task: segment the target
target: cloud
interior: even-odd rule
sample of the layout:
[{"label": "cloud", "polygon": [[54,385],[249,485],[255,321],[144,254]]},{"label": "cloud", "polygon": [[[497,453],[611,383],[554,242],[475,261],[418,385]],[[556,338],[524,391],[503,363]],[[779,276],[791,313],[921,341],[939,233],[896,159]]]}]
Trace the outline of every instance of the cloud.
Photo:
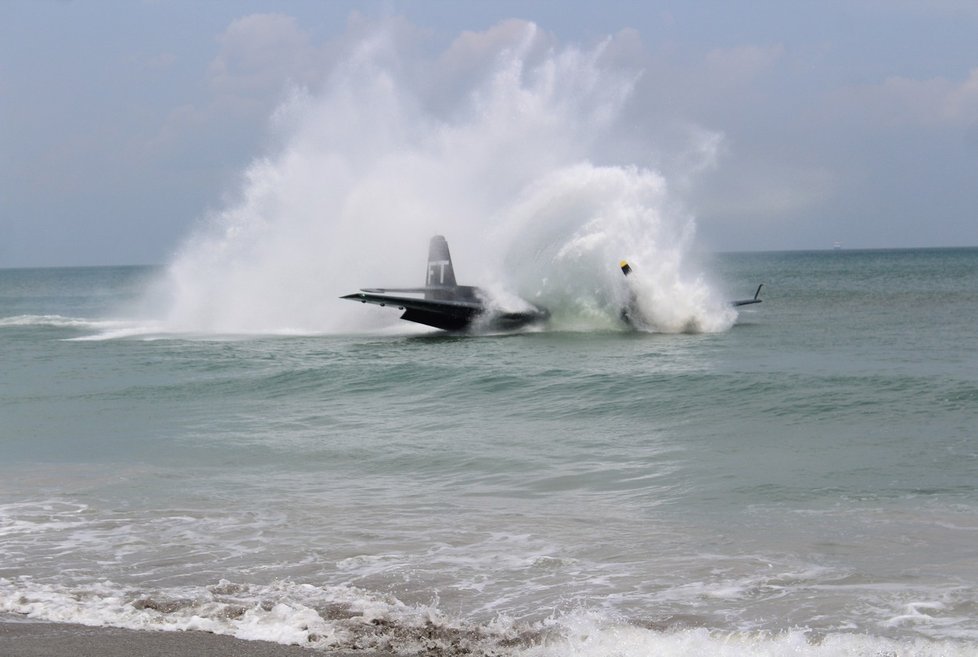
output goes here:
[{"label": "cloud", "polygon": [[864,0],[867,5],[885,13],[897,11],[920,16],[946,15],[972,17],[978,15],[978,5],[972,0]]},{"label": "cloud", "polygon": [[708,52],[705,57],[706,72],[711,79],[724,86],[740,86],[751,82],[756,78],[772,69],[783,56],[784,48],[780,45],[763,46],[753,45],[744,45],[731,48],[715,49]]},{"label": "cloud", "polygon": [[808,167],[798,164],[787,166],[783,163],[757,161],[735,169],[725,171],[710,195],[701,197],[698,209],[709,215],[761,223],[780,221],[826,201],[836,190],[837,182],[831,171],[813,166]]},{"label": "cloud", "polygon": [[972,123],[978,120],[978,68],[971,71],[967,80],[952,89],[945,100],[944,109],[945,118],[954,121]]},{"label": "cloud", "polygon": [[312,73],[310,69],[316,59],[315,50],[311,45],[307,34],[298,27],[293,17],[277,14],[254,14],[235,20],[218,39],[220,51],[210,65],[209,84],[216,93],[239,96],[264,95],[280,90],[284,81],[292,78],[307,79]]},{"label": "cloud", "polygon": [[[233,20],[216,39],[219,48],[206,69],[206,95],[172,108],[155,135],[143,142],[143,151],[148,154],[167,155],[186,162],[200,156],[202,142],[212,146],[237,144],[244,154],[254,148],[257,139],[266,133],[265,125],[274,108],[296,88],[315,85],[325,78],[329,67],[328,47],[315,45],[293,17],[280,14],[252,14]],[[167,56],[159,56],[159,64],[171,63]],[[241,165],[231,158],[231,166]]]},{"label": "cloud", "polygon": [[171,68],[176,63],[177,59],[175,54],[168,52],[161,53],[158,53],[147,60],[147,64],[148,68],[156,70],[165,70]]},{"label": "cloud", "polygon": [[970,126],[978,122],[978,68],[974,68],[964,81],[955,81],[941,77],[922,80],[897,76],[890,77],[880,84],[847,89],[840,93],[838,111],[844,115],[860,116],[866,121],[888,127],[902,127],[910,125],[928,127],[955,127]]}]

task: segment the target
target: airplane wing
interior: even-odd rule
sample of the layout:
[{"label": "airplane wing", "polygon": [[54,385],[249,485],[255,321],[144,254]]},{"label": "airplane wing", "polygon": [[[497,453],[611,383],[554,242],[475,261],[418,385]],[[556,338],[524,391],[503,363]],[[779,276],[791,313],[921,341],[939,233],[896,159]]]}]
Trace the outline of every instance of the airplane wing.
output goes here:
[{"label": "airplane wing", "polygon": [[736,300],[731,302],[731,305],[736,306],[750,305],[752,304],[761,303],[763,300],[758,297],[763,286],[763,283],[758,286],[758,287],[753,298],[744,300]]},{"label": "airplane wing", "polygon": [[423,293],[426,300],[450,301],[458,301],[468,303],[481,303],[482,290],[474,286],[454,285],[455,286],[431,285],[430,286],[411,288],[361,288],[360,292],[364,293],[388,295],[395,294],[416,294]]},{"label": "airplane wing", "polygon": [[484,305],[476,301],[456,300],[439,300],[394,296],[374,293],[373,291],[363,291],[339,297],[339,298],[384,306],[393,306],[405,311],[401,319],[423,324],[444,330],[455,331],[463,330],[470,326],[475,317],[484,311]]}]

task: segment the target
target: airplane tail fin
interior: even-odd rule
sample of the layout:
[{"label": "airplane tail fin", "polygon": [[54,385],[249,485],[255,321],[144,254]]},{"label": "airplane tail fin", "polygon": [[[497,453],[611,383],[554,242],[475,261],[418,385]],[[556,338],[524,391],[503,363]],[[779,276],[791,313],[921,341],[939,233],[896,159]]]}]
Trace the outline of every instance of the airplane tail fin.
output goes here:
[{"label": "airplane tail fin", "polygon": [[457,285],[447,241],[444,236],[436,235],[430,239],[425,286],[425,299],[446,299],[454,296],[451,292]]}]

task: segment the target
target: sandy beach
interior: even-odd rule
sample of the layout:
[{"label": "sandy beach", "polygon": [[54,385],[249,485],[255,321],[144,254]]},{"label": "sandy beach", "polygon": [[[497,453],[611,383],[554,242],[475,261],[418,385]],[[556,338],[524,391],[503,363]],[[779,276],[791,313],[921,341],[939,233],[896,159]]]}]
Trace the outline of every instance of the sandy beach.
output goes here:
[{"label": "sandy beach", "polygon": [[12,622],[0,622],[0,654],[4,657],[248,657],[308,657],[325,654],[331,657],[342,657],[344,653],[325,653],[306,648],[259,641],[247,641],[201,632],[154,632],[54,623]]}]

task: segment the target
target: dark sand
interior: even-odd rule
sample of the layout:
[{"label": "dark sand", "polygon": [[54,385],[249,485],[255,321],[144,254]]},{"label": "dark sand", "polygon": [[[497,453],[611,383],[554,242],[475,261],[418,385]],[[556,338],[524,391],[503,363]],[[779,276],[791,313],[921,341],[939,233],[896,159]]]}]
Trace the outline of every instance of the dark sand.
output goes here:
[{"label": "dark sand", "polygon": [[[0,657],[315,657],[319,655],[327,657],[349,657],[349,653],[336,653],[259,641],[247,641],[201,632],[139,631],[55,623],[13,622],[0,622]],[[383,657],[377,654],[357,653],[357,657]]]}]

